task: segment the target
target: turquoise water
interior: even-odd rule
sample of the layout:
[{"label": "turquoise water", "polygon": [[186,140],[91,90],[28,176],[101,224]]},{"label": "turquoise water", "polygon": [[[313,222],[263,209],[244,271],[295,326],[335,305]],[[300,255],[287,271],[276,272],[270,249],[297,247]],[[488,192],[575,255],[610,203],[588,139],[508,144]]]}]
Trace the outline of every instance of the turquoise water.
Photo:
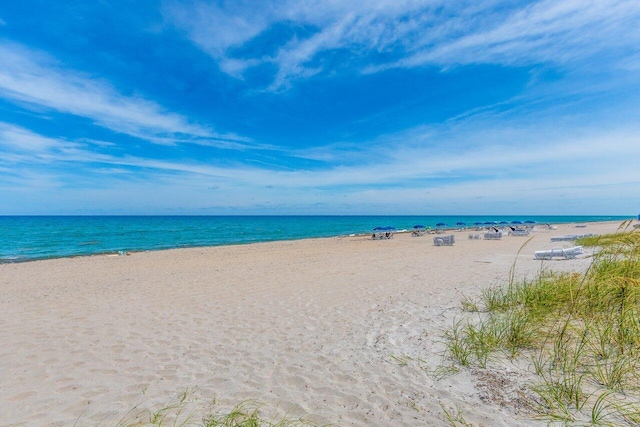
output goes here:
[{"label": "turquoise water", "polygon": [[441,222],[452,228],[460,221],[472,227],[476,222],[525,221],[536,221],[540,223],[562,223],[617,220],[622,221],[631,217],[615,216],[0,216],[0,262],[12,262],[126,251],[156,250],[183,247],[210,246],[357,234],[369,234],[376,226],[392,226],[398,229],[412,229],[414,225],[420,224],[434,228]]}]

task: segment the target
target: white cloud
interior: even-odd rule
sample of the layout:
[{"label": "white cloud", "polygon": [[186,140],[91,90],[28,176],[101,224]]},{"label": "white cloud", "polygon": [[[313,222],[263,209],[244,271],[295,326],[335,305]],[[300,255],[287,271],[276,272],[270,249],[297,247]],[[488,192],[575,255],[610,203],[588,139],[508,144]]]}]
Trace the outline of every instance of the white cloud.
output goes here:
[{"label": "white cloud", "polygon": [[200,1],[196,1],[187,6],[180,2],[164,2],[163,7],[165,18],[187,32],[192,40],[202,48],[216,58],[223,57],[228,48],[241,45],[256,36],[266,28],[269,21],[268,10],[262,2],[254,7],[258,10],[242,7],[240,3],[230,2],[227,10],[215,4]]},{"label": "white cloud", "polygon": [[138,96],[127,96],[120,93],[109,84],[99,79],[74,71],[65,69],[47,56],[29,51],[19,46],[5,43],[0,43],[0,96],[29,108],[38,110],[49,109],[90,119],[96,124],[114,131],[130,135],[160,144],[172,144],[182,142],[202,143],[211,144],[218,139],[224,144],[233,141],[237,143],[249,141],[234,134],[219,134],[209,128],[192,123],[183,116],[167,111],[154,102]]},{"label": "white cloud", "polygon": [[[53,167],[62,163],[93,163],[168,171],[222,177],[229,179],[239,178],[242,182],[242,175],[253,176],[257,175],[249,168],[242,167],[230,168],[223,168],[211,166],[204,163],[190,162],[183,163],[125,155],[118,150],[118,146],[107,141],[94,141],[90,140],[70,141],[60,138],[45,137],[28,129],[11,124],[0,122],[0,152],[3,153],[0,163],[12,164],[17,167],[32,164],[49,165]],[[101,146],[104,152],[95,152],[95,146]],[[118,155],[110,154],[107,150],[114,150]]]},{"label": "white cloud", "polygon": [[41,152],[49,150],[59,145],[61,141],[54,139],[45,137],[18,126],[0,122],[0,146],[2,146],[10,151],[27,152]]},{"label": "white cloud", "polygon": [[[222,70],[238,78],[248,68],[264,62],[274,63],[279,69],[271,88],[276,90],[287,86],[290,81],[318,73],[323,68],[310,64],[322,53],[338,49],[348,49],[362,71],[374,72],[393,67],[413,67],[425,65],[454,66],[459,64],[486,63],[507,65],[549,63],[572,67],[572,62],[600,56],[607,57],[607,61],[595,63],[601,67],[629,67],[629,52],[636,52],[640,39],[637,23],[640,18],[640,4],[626,0],[573,1],[569,0],[542,0],[519,7],[493,1],[475,2],[451,2],[432,0],[416,1],[343,2],[338,1],[288,2],[233,2],[226,8],[201,1],[189,6],[177,2],[168,3],[165,15],[168,21],[185,30],[192,41],[219,61]],[[242,46],[278,22],[316,28],[310,36],[271,41],[281,44],[275,54],[260,53],[251,57],[236,57],[231,49]],[[370,53],[391,53],[387,62],[369,58]],[[637,54],[631,64],[638,64]]]},{"label": "white cloud", "polygon": [[612,56],[614,62],[620,54],[626,58],[628,52],[633,52],[640,41],[640,34],[637,29],[637,21],[640,16],[640,6],[634,2],[616,0],[583,2],[546,0],[534,4],[507,16],[498,16],[496,21],[488,23],[480,22],[475,18],[471,20],[471,28],[459,37],[451,37],[433,46],[427,46],[428,40],[420,40],[418,52],[397,62],[394,66],[413,66],[432,63],[442,65],[478,63],[513,64],[531,64],[551,62],[558,64],[568,64],[598,55]]},{"label": "white cloud", "polygon": [[[562,132],[553,128],[553,123],[539,123],[535,132],[522,125],[509,124],[482,130],[473,118],[462,125],[451,128],[417,128],[400,134],[381,137],[373,142],[376,155],[373,159],[349,146],[352,155],[361,159],[350,165],[348,160],[339,165],[333,164],[321,169],[275,170],[269,168],[241,165],[216,166],[196,161],[178,161],[110,154],[111,146],[101,141],[102,153],[93,152],[94,143],[50,138],[16,126],[0,123],[0,146],[4,151],[0,164],[29,177],[24,183],[14,174],[0,179],[0,185],[21,186],[29,193],[39,188],[31,185],[41,173],[47,189],[58,184],[57,198],[74,191],[64,186],[64,182],[73,180],[73,174],[81,174],[84,188],[121,188],[117,181],[127,182],[128,195],[140,190],[139,197],[144,198],[143,189],[165,195],[166,207],[187,205],[195,209],[203,203],[203,193],[215,201],[216,206],[241,206],[245,209],[256,209],[261,204],[280,205],[303,210],[321,203],[334,213],[369,209],[369,213],[387,212],[393,206],[406,213],[423,202],[446,213],[456,212],[450,204],[489,210],[508,200],[511,206],[532,207],[531,213],[552,213],[551,204],[573,200],[585,208],[573,208],[566,212],[585,212],[590,205],[593,213],[612,212],[604,202],[616,194],[620,206],[633,200],[632,194],[619,194],[640,185],[637,163],[640,152],[637,126],[617,131],[599,130],[595,127]],[[347,157],[343,144],[326,148],[326,157],[340,152]],[[118,201],[113,192],[107,201],[122,204],[126,197]],[[347,195],[346,205],[337,205]],[[110,170],[110,177],[105,176],[104,169]]]}]

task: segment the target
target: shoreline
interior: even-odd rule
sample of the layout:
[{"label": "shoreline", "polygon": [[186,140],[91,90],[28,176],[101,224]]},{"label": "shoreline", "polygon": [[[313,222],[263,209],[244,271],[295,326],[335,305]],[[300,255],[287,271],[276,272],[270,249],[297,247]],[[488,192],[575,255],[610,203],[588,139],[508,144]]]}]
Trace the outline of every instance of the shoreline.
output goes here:
[{"label": "shoreline", "polygon": [[[242,242],[233,242],[210,245],[185,245],[170,247],[142,249],[109,250],[100,252],[81,254],[24,258],[9,259],[7,258],[0,258],[0,265],[9,264],[17,264],[58,259],[76,258],[100,256],[120,256],[122,251],[126,255],[138,253],[163,251],[179,249],[197,249],[202,248],[246,245],[275,242],[297,241],[315,239],[325,239],[370,236],[370,232],[342,234],[328,236],[320,236],[270,240],[266,240]],[[476,231],[482,232],[492,227],[505,228],[513,225],[498,224],[490,226],[489,225],[472,227],[470,226],[462,228],[458,227],[432,228],[427,230],[427,235],[436,234],[436,231],[441,231],[445,233],[455,232],[453,233]],[[605,221],[556,223],[521,224],[517,226],[527,226],[531,227],[547,225],[565,225],[584,224],[615,223],[622,223],[618,220]],[[394,232],[394,234],[401,234],[412,233],[412,229],[401,229]],[[627,220],[635,220],[631,218]]]},{"label": "shoreline", "polygon": [[[572,272],[587,269],[591,258],[539,262],[533,258],[534,251],[572,243],[551,243],[549,238],[576,231],[572,224],[558,225],[558,229],[535,232],[532,239],[508,235],[497,241],[467,239],[466,232],[455,232],[455,246],[434,247],[433,235],[410,237],[410,232],[397,234],[392,240],[374,241],[368,235],[319,238],[137,252],[129,256],[84,256],[0,265],[0,372],[0,424],[53,426],[88,425],[116,414],[121,416],[137,405],[141,409],[162,407],[177,393],[195,388],[203,400],[214,398],[223,409],[248,400],[261,402],[291,415],[305,417],[314,422],[341,425],[447,425],[441,409],[460,407],[469,423],[489,425],[546,425],[529,418],[519,401],[506,399],[507,390],[515,396],[529,379],[526,369],[505,359],[503,368],[493,373],[500,388],[472,371],[442,378],[432,374],[442,362],[442,333],[456,321],[464,296],[478,296],[482,289],[506,281],[514,264],[517,277],[532,276],[544,268]],[[620,221],[589,223],[585,231],[601,234],[617,231]],[[492,397],[504,396],[502,403]]]}]

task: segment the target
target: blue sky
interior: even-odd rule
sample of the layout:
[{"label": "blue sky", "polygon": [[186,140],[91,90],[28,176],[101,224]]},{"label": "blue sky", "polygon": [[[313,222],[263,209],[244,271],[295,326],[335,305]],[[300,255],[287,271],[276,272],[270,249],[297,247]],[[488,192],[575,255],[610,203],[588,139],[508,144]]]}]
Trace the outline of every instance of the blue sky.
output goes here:
[{"label": "blue sky", "polygon": [[44,1],[1,2],[0,8],[0,214],[581,214],[636,215],[640,209],[640,4],[637,0],[545,1],[384,0],[363,2],[335,1]]}]

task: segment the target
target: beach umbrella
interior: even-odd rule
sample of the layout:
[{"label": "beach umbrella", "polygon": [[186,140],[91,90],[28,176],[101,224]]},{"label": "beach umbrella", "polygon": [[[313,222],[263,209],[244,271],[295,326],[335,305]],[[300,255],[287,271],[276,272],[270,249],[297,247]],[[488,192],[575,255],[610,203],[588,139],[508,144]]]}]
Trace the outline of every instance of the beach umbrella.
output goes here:
[{"label": "beach umbrella", "polygon": [[524,223],[529,224],[534,224],[538,222],[531,220],[526,220],[528,221],[524,221]]},{"label": "beach umbrella", "polygon": [[389,231],[396,230],[396,228],[391,226],[380,226],[373,229],[375,231]]},{"label": "beach umbrella", "polygon": [[435,225],[439,227],[443,226],[446,226],[446,224],[441,222],[439,223],[438,223]]},{"label": "beach umbrella", "polygon": [[422,229],[427,228],[423,225],[417,224],[418,225],[414,225],[413,228],[416,229]]},{"label": "beach umbrella", "polygon": [[500,221],[500,224],[508,224],[508,222],[506,221]]},{"label": "beach umbrella", "polygon": [[481,222],[475,222],[475,225],[483,225],[483,223]]},{"label": "beach umbrella", "polygon": [[466,223],[464,222],[457,222],[456,225],[461,226],[466,226]]},{"label": "beach umbrella", "polygon": [[493,225],[493,222],[491,221],[486,221],[488,222],[484,222],[484,225]]},{"label": "beach umbrella", "polygon": [[522,224],[522,221],[516,220],[515,220],[510,223],[514,224]]}]

